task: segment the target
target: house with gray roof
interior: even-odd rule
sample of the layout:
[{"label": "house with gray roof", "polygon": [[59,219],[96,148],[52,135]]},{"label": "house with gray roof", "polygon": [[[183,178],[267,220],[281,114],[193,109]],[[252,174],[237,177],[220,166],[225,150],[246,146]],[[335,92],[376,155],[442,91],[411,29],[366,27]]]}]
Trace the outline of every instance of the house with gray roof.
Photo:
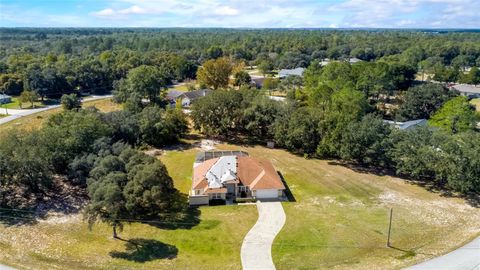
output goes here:
[{"label": "house with gray roof", "polygon": [[386,123],[389,124],[394,127],[401,130],[410,130],[416,128],[416,127],[425,126],[427,125],[427,120],[425,119],[416,119],[418,120],[414,120],[403,122],[387,120],[382,120]]},{"label": "house with gray roof", "polygon": [[170,103],[170,104],[173,108],[176,104],[176,103],[180,101],[182,105],[182,107],[189,107],[194,101],[211,93],[213,91],[209,89],[200,89],[202,90],[198,90],[183,92],[175,90],[170,90],[167,95],[167,99]]},{"label": "house with gray roof", "polygon": [[469,98],[480,98],[480,85],[478,86],[470,84],[454,84],[449,86],[450,89],[454,89],[460,92],[460,94]]},{"label": "house with gray roof", "polygon": [[303,77],[303,73],[305,69],[300,67],[299,68],[291,69],[284,69],[280,70],[278,74],[279,78],[284,78],[290,76],[298,76]]}]

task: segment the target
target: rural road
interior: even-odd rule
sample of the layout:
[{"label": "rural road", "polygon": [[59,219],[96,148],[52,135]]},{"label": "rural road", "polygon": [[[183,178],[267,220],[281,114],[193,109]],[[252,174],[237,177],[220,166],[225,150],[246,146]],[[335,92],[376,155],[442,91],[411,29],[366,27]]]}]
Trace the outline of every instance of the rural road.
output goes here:
[{"label": "rural road", "polygon": [[[23,110],[15,109],[8,109],[8,112],[9,116],[4,117],[0,119],[0,125],[14,120],[19,118],[40,112],[60,107],[62,105],[52,105],[37,109],[27,109]],[[84,102],[102,99],[112,97],[112,95],[104,95],[102,96],[94,96],[87,98],[83,99],[82,102]],[[0,114],[6,114],[6,109],[0,107]]]},{"label": "rural road", "polygon": [[241,251],[241,261],[244,270],[269,270],[276,269],[272,259],[271,252],[272,244],[276,236],[280,231],[285,223],[286,219],[286,215],[280,202],[257,202],[257,209],[259,213],[259,217],[256,223],[247,234],[242,244]]},{"label": "rural road", "polygon": [[438,257],[432,259],[408,268],[403,270],[480,270],[480,237],[478,237],[471,242],[460,248],[442,256]]}]

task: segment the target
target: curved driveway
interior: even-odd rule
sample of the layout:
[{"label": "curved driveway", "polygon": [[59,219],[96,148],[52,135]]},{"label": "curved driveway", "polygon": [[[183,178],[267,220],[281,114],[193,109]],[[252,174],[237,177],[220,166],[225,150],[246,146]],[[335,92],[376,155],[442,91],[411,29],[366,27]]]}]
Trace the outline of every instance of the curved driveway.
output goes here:
[{"label": "curved driveway", "polygon": [[471,242],[460,248],[442,256],[429,260],[406,269],[404,270],[480,270],[480,237],[478,237]]},{"label": "curved driveway", "polygon": [[285,223],[286,219],[286,215],[280,202],[257,202],[257,208],[259,213],[259,217],[256,223],[248,233],[244,239],[241,249],[241,261],[244,270],[268,270],[275,269],[272,258],[271,253],[272,244],[276,236],[280,231]]}]

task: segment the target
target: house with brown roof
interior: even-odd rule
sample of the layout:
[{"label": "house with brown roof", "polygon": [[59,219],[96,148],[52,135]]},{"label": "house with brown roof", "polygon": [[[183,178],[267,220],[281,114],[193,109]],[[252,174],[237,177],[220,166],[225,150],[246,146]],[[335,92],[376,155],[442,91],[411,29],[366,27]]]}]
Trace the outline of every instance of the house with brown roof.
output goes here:
[{"label": "house with brown roof", "polygon": [[189,195],[189,201],[190,205],[204,205],[208,204],[213,200],[233,200],[238,198],[269,199],[280,199],[284,197],[285,187],[279,175],[270,161],[251,157],[246,152],[238,151],[211,151],[199,153],[193,169],[192,184],[192,188]]}]

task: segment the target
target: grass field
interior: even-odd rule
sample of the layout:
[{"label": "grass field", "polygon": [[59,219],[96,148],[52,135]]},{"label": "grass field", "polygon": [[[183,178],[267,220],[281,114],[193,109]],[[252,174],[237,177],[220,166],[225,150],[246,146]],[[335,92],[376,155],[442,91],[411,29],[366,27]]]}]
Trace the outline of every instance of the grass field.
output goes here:
[{"label": "grass field", "polygon": [[[20,107],[20,103],[18,97],[13,97],[12,100],[12,102],[5,104],[1,105],[2,108],[12,109],[31,109],[32,107],[31,102],[23,103],[21,108]],[[43,103],[40,101],[35,101],[34,104],[35,108],[40,108],[44,107],[44,103]],[[48,99],[46,102],[48,103]]]},{"label": "grass field", "polygon": [[473,99],[469,102],[474,105],[475,105],[476,109],[476,110],[480,112],[480,98],[475,98],[477,99]]},{"label": "grass field", "polygon": [[[37,129],[47,120],[49,116],[60,112],[63,108],[56,108],[27,116],[20,118],[4,124],[0,125],[0,136],[5,133],[12,129],[21,130],[30,130]],[[121,108],[118,104],[112,102],[111,99],[99,99],[101,100],[88,101],[83,103],[83,107],[94,106],[101,111],[106,112],[117,110]]]},{"label": "grass field", "polygon": [[[272,249],[274,261],[278,269],[398,269],[451,250],[480,234],[480,210],[468,205],[461,199],[444,197],[398,178],[360,172],[323,160],[308,160],[279,149],[268,149],[264,147],[246,147],[219,144],[218,149],[241,149],[249,152],[251,156],[268,158],[284,177],[296,201],[283,203],[287,216],[286,225],[276,239]],[[140,238],[149,243],[150,251],[140,250],[125,254],[125,242],[110,239],[110,228],[104,225],[98,225],[90,232],[78,215],[45,221],[33,226],[0,226],[0,247],[6,252],[0,253],[0,261],[7,263],[17,262],[21,266],[33,266],[37,269],[63,268],[76,269],[98,268],[102,269],[140,267],[144,269],[240,269],[240,249],[243,237],[255,222],[257,214],[254,206],[218,206],[200,208],[200,223],[190,228],[173,229],[161,229],[141,224],[127,225],[121,235],[124,239]],[[192,148],[184,150],[168,150],[159,158],[164,162],[178,189],[185,193],[189,190],[193,159],[199,149]],[[393,206],[392,248],[385,248],[388,225],[388,213]],[[166,259],[167,255],[175,258]]]},{"label": "grass field", "polygon": [[[322,160],[308,160],[281,150],[273,150],[257,147],[240,147],[254,156],[270,159],[286,180],[297,202],[284,203],[287,219],[286,225],[275,240],[272,252],[277,269],[397,269],[451,250],[480,234],[480,209],[468,206],[463,200],[443,197],[397,178],[357,172],[342,166],[334,165]],[[386,248],[386,241],[388,226],[388,214],[391,206],[394,210],[392,236],[392,244],[395,248]],[[235,146],[225,145],[219,147],[229,149],[239,149]]]},{"label": "grass field", "polygon": [[[161,229],[151,226],[137,223],[130,225],[126,225],[120,236],[125,239],[141,239],[148,244],[149,250],[134,250],[133,253],[126,252],[126,242],[111,239],[111,228],[101,224],[94,227],[92,231],[88,230],[86,223],[82,221],[80,215],[73,215],[56,220],[52,219],[35,225],[13,226],[8,227],[0,225],[0,246],[2,250],[0,254],[0,262],[20,267],[40,269],[113,269],[241,269],[240,256],[240,249],[243,238],[256,221],[257,215],[255,206],[230,206],[204,207],[200,208],[200,223],[190,228],[172,229]],[[175,182],[176,187],[185,193],[188,189],[190,176],[196,151],[192,149],[185,151],[171,151],[161,158],[166,165]]]}]

